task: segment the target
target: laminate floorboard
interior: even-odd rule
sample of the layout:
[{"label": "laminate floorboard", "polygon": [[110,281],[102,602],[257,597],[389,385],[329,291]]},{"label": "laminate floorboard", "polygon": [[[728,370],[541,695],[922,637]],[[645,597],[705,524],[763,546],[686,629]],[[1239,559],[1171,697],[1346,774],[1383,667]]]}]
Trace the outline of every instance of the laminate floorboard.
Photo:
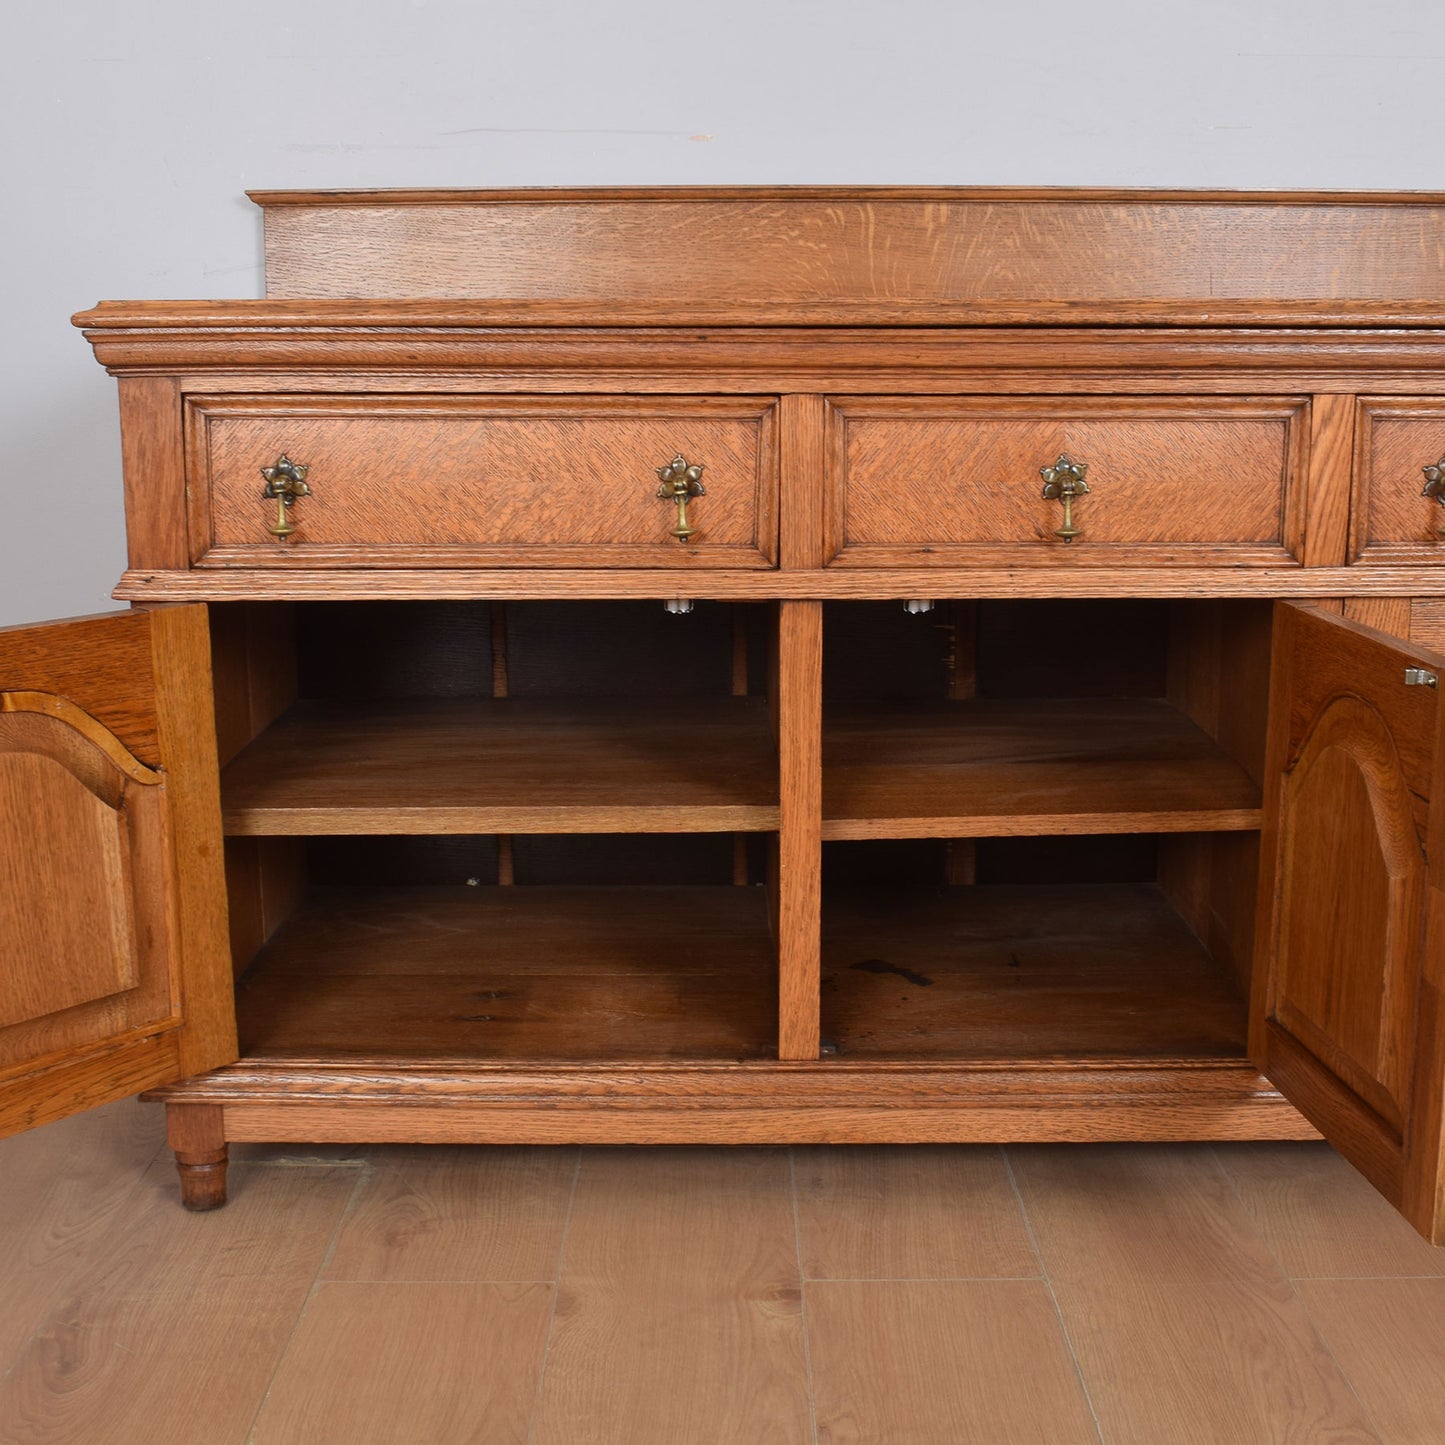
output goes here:
[{"label": "laminate floorboard", "polygon": [[785,1150],[755,1150],[621,1149],[588,1151],[583,1159],[562,1261],[556,1313],[533,1426],[533,1445],[683,1445],[805,1445],[811,1438],[805,1342],[789,1159]]},{"label": "laminate floorboard", "polygon": [[132,1100],[123,1100],[1,1143],[0,1243],[0,1377],[6,1372],[42,1320],[53,1297],[105,1241],[147,1165],[157,1156],[164,1143],[163,1111]]},{"label": "laminate floorboard", "polygon": [[214,1214],[192,1215],[178,1207],[170,1163],[157,1160],[132,1193],[84,1277],[72,1278],[0,1388],[0,1438],[10,1445],[242,1445],[262,1396],[289,1341],[358,1176],[353,1168],[235,1170],[231,1204]]},{"label": "laminate floorboard", "polygon": [[1092,1417],[1047,1285],[1042,1281],[849,1281],[808,1283],[806,1293],[819,1442],[829,1445],[931,1445],[935,1442],[1008,1442],[1012,1445],[1092,1445],[1097,1439]]},{"label": "laminate floorboard", "polygon": [[1335,1150],[1320,1142],[1291,1145],[1217,1144],[1216,1152],[1255,1225],[1288,1275],[1295,1279],[1385,1276],[1445,1276],[1445,1249],[1430,1246]]},{"label": "laminate floorboard", "polygon": [[793,1150],[799,1217],[799,1234],[804,1277],[816,1280],[864,1280],[1038,1278],[1040,1270],[1001,1148],[902,1147],[800,1148]]},{"label": "laminate floorboard", "polygon": [[539,1367],[552,1311],[552,1285],[326,1283],[319,1288],[301,1320],[255,1425],[253,1445],[404,1445],[525,1445]]},{"label": "laminate floorboard", "polygon": [[1438,1445],[1445,1437],[1445,1279],[1386,1279],[1308,1280],[1299,1285],[1301,1296],[1334,1356],[1349,1377],[1385,1445]]},{"label": "laminate floorboard", "polygon": [[384,1158],[364,1184],[341,1230],[324,1276],[329,1281],[529,1282],[555,1280],[564,1227],[577,1167],[575,1149],[516,1148],[409,1151],[398,1161]]},{"label": "laminate floorboard", "polygon": [[128,1102],[0,1144],[0,1341],[0,1441],[5,1445],[508,1445],[719,1445],[1016,1445],[1097,1441],[1099,1445],[1440,1445],[1445,1420],[1445,1253],[1419,1243],[1343,1161],[1322,1145],[608,1149],[251,1145],[234,1150],[232,1203],[213,1215],[181,1211],[157,1108]]},{"label": "laminate floorboard", "polygon": [[1106,1439],[1112,1445],[1215,1445],[1235,1441],[1274,1445],[1349,1445],[1377,1440],[1347,1381],[1314,1330],[1306,1310],[1208,1146],[1019,1148],[1009,1151],[1047,1275]]}]

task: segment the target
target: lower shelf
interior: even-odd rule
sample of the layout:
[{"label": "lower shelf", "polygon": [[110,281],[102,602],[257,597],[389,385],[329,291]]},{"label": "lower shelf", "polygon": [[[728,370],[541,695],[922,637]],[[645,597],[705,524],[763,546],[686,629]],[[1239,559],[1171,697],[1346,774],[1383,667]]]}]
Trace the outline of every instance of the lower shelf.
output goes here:
[{"label": "lower shelf", "polygon": [[[263,950],[237,990],[242,1054],[252,1060],[383,1060],[516,1065],[768,1060],[776,1053],[777,974],[763,888],[718,886],[648,887],[424,887],[316,890]],[[1246,1011],[1239,984],[1213,959],[1154,884],[858,889],[825,900],[821,1010],[824,1038],[838,1050],[819,1067],[862,1061],[990,1063],[1240,1061],[1245,1057]]]},{"label": "lower shelf", "polygon": [[1236,981],[1214,960],[1155,885],[1103,885],[992,885],[932,890],[854,890],[824,902],[822,1031],[843,1059],[1070,1060],[1166,1060],[1244,1058],[1247,1027],[1246,1005]]},{"label": "lower shelf", "polygon": [[419,887],[376,890],[319,888],[267,944],[237,990],[241,1051],[248,1059],[366,1059],[565,1062],[652,1060],[741,1060],[776,1056],[777,975],[763,889],[754,887]]}]

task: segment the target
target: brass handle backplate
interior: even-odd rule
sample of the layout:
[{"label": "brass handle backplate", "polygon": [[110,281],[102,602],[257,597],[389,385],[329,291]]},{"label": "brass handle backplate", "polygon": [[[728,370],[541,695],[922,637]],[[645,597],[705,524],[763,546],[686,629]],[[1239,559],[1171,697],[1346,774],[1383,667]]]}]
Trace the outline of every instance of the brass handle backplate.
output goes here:
[{"label": "brass handle backplate", "polygon": [[686,542],[698,530],[690,524],[687,515],[687,504],[692,499],[706,494],[701,481],[704,465],[688,463],[680,453],[671,463],[657,469],[661,484],[656,494],[659,499],[675,501],[677,508],[677,521],[670,534],[680,542]]},{"label": "brass handle backplate", "polygon": [[1041,468],[1040,473],[1045,483],[1042,494],[1045,499],[1061,501],[1063,508],[1063,524],[1053,532],[1068,545],[1082,532],[1074,525],[1072,509],[1075,497],[1088,494],[1090,490],[1084,480],[1088,465],[1075,462],[1065,454],[1061,454],[1053,465]]},{"label": "brass handle backplate", "polygon": [[[1445,506],[1445,455],[1435,464],[1423,466],[1422,471],[1426,481],[1421,494]],[[1445,535],[1445,524],[1436,529],[1441,535]]]},{"label": "brass handle backplate", "polygon": [[294,463],[283,453],[273,466],[260,468],[260,472],[266,482],[262,495],[264,499],[277,501],[277,518],[268,530],[283,541],[297,530],[288,518],[288,510],[297,499],[311,494],[306,478],[309,466]]}]

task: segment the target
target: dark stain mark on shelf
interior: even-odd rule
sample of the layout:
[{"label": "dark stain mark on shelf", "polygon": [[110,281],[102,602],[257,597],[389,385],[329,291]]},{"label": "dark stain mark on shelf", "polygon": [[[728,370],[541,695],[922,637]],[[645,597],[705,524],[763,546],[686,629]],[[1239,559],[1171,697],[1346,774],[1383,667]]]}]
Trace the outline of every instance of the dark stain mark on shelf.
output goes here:
[{"label": "dark stain mark on shelf", "polygon": [[881,959],[867,959],[853,963],[850,967],[855,970],[876,974],[885,974],[897,976],[914,985],[921,987],[932,986],[935,981],[925,975]]}]

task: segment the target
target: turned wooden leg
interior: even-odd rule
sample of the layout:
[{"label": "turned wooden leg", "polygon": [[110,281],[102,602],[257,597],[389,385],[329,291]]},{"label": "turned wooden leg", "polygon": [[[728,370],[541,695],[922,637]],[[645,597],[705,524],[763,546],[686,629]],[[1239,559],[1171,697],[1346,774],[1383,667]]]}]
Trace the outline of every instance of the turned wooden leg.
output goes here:
[{"label": "turned wooden leg", "polygon": [[226,1180],[228,1149],[225,1139],[223,1109],[218,1105],[178,1104],[167,1106],[167,1137],[174,1152],[181,1186],[181,1201],[186,1210],[205,1211],[221,1207],[226,1201]]}]

